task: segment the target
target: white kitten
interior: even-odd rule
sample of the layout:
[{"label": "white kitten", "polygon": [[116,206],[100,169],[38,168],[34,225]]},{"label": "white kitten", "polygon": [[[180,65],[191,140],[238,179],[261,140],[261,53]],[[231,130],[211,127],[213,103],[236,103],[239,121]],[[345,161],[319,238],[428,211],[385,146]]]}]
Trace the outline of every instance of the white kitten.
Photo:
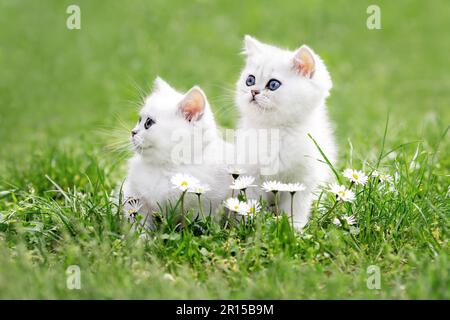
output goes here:
[{"label": "white kitten", "polygon": [[[329,178],[331,171],[326,164],[319,161],[322,157],[314,144],[306,134],[310,133],[317,142],[332,163],[336,157],[336,148],[333,137],[333,132],[326,112],[325,101],[332,86],[331,78],[322,60],[308,47],[304,45],[295,51],[284,50],[270,45],[264,44],[249,36],[245,36],[245,44],[244,53],[247,57],[246,64],[238,81],[236,99],[242,115],[239,127],[246,129],[278,129],[280,136],[280,147],[279,151],[280,161],[278,173],[273,176],[259,178],[263,180],[275,179],[284,182],[301,182],[306,186],[306,190],[296,195],[294,207],[295,213],[294,221],[297,228],[301,228],[307,223],[314,190]],[[290,195],[283,192],[280,196],[280,208],[286,212],[290,213]],[[259,173],[260,168],[256,167],[252,168]]]},{"label": "white kitten", "polygon": [[[138,122],[131,133],[135,154],[129,161],[129,171],[123,189],[124,199],[139,198],[139,213],[145,213],[148,224],[152,225],[152,212],[159,211],[158,204],[164,206],[167,200],[171,200],[173,204],[178,200],[181,192],[173,187],[171,183],[171,177],[178,173],[190,175],[198,179],[201,183],[209,186],[211,190],[205,194],[203,201],[205,215],[208,214],[211,204],[214,212],[228,192],[226,185],[228,175],[215,159],[221,157],[221,152],[224,148],[224,143],[217,133],[214,117],[204,93],[199,87],[195,86],[185,94],[181,94],[160,78],[156,78],[152,94],[145,100],[145,104],[140,112],[140,117]],[[195,195],[186,194],[186,208],[197,208]],[[190,156],[195,152],[195,158]]]}]

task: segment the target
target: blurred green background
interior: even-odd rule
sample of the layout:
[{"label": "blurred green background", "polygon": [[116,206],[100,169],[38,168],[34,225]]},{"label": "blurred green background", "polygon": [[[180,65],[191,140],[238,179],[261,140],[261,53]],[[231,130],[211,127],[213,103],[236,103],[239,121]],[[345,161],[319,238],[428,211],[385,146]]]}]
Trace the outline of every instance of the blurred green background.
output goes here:
[{"label": "blurred green background", "polygon": [[[0,0],[0,133],[2,166],[9,161],[20,162],[27,159],[31,149],[38,149],[46,144],[66,143],[72,148],[82,148],[85,142],[102,147],[108,143],[98,130],[121,128],[122,119],[130,128],[136,119],[136,105],[143,90],[147,94],[156,75],[160,75],[180,90],[186,90],[196,83],[205,90],[221,125],[232,128],[238,115],[233,104],[233,90],[244,58],[239,55],[244,34],[251,34],[264,41],[293,49],[305,42],[321,55],[329,67],[335,85],[328,103],[331,115],[336,125],[339,142],[346,149],[347,139],[369,147],[363,153],[370,152],[370,145],[380,140],[388,110],[391,111],[390,142],[404,142],[419,139],[425,134],[432,139],[450,122],[449,101],[450,75],[448,65],[450,18],[448,1],[175,1],[22,1]],[[374,2],[381,7],[382,30],[366,29],[367,7]],[[66,29],[66,7],[75,3],[81,7],[81,30]],[[427,130],[423,127],[428,123],[433,123]]]}]

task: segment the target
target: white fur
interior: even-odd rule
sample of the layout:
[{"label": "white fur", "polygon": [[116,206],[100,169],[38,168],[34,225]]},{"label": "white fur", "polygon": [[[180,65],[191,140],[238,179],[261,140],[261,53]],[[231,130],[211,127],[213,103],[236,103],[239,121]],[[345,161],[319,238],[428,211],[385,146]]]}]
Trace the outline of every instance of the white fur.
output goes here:
[{"label": "white fur", "polygon": [[[141,122],[133,129],[138,132],[132,139],[135,149],[135,154],[128,162],[128,174],[123,188],[124,198],[139,198],[143,207],[140,213],[148,214],[147,221],[151,225],[153,212],[159,211],[158,204],[164,206],[169,199],[174,205],[179,198],[181,191],[174,189],[170,181],[171,177],[178,173],[188,174],[198,179],[201,183],[209,185],[211,190],[203,196],[204,213],[208,215],[212,203],[213,214],[222,200],[226,197],[228,181],[228,176],[225,170],[215,161],[225,146],[223,141],[218,135],[213,114],[204,94],[199,87],[195,87],[189,91],[198,90],[203,96],[206,102],[203,114],[197,119],[188,121],[180,110],[181,101],[187,96],[178,92],[161,79],[157,77],[153,91],[145,101],[145,104],[140,112]],[[173,151],[181,148],[190,151],[192,144],[180,145],[180,141],[173,139],[173,133],[177,129],[177,135],[192,136],[195,130],[203,131],[207,137],[200,143],[206,160],[198,164],[192,163],[177,163],[173,157]],[[197,199],[195,194],[186,194],[186,208],[197,208]],[[145,121],[149,116],[156,122],[148,129],[143,128]]]},{"label": "white fur", "polygon": [[[332,81],[324,63],[310,48],[302,46],[312,54],[315,64],[315,70],[311,78],[302,75],[294,67],[294,59],[299,49],[295,51],[284,50],[270,45],[264,44],[249,36],[246,36],[244,53],[247,57],[246,64],[237,83],[236,101],[241,113],[240,128],[249,129],[280,129],[280,171],[274,176],[259,176],[260,180],[276,179],[282,182],[301,182],[306,186],[306,190],[296,195],[294,207],[295,213],[294,221],[297,228],[301,228],[307,223],[313,194],[318,185],[328,180],[331,172],[327,165],[319,161],[323,158],[307,134],[310,133],[333,164],[337,152],[333,136],[333,131],[328,118],[325,101],[332,86]],[[280,197],[280,208],[286,212],[290,213],[290,194],[282,193]],[[271,91],[265,87],[269,79],[278,79],[282,84],[277,90]],[[255,76],[256,82],[254,86],[246,86],[246,79],[250,74]],[[261,91],[255,98],[256,102],[251,102],[252,96],[251,89]],[[253,168],[253,173],[260,172],[257,166]]]}]

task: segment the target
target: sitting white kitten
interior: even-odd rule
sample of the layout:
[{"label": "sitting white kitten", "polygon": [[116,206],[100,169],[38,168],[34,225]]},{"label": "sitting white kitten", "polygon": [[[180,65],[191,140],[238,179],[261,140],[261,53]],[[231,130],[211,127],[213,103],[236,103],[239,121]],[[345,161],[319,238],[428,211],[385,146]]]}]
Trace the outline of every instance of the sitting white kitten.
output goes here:
[{"label": "sitting white kitten", "polygon": [[[296,228],[300,229],[307,223],[314,190],[329,178],[331,171],[326,164],[319,161],[322,157],[313,142],[306,134],[310,133],[317,142],[332,163],[337,153],[332,131],[325,106],[325,101],[332,86],[331,78],[322,60],[308,47],[304,45],[295,51],[284,50],[270,45],[264,44],[249,36],[245,36],[244,42],[245,46],[244,53],[247,57],[246,64],[238,81],[236,98],[241,114],[240,128],[247,129],[279,129],[280,145],[279,154],[280,160],[278,173],[272,176],[260,177],[261,180],[278,180],[284,182],[302,182],[307,190],[296,195],[294,207],[295,212],[294,221]],[[290,194],[281,192],[280,199],[280,209],[290,213]],[[259,167],[255,166],[252,173],[262,174]]]},{"label": "sitting white kitten", "polygon": [[[133,200],[124,208],[127,215],[130,206],[138,206],[139,212],[146,216],[147,225],[152,225],[152,213],[159,211],[158,204],[164,206],[167,200],[171,200],[174,205],[182,192],[172,186],[171,178],[179,173],[193,176],[211,189],[203,197],[204,214],[208,214],[211,206],[214,212],[228,192],[226,186],[227,174],[216,159],[221,157],[221,152],[224,148],[224,143],[218,134],[213,114],[204,93],[199,87],[195,86],[185,94],[181,94],[160,78],[156,78],[152,94],[145,99],[145,104],[140,112],[139,120],[131,133],[131,139],[134,146],[135,154],[128,162],[129,170],[123,189],[124,199]],[[187,194],[185,198],[186,203],[185,208],[197,208],[196,196]],[[195,153],[195,157],[190,155]]]}]

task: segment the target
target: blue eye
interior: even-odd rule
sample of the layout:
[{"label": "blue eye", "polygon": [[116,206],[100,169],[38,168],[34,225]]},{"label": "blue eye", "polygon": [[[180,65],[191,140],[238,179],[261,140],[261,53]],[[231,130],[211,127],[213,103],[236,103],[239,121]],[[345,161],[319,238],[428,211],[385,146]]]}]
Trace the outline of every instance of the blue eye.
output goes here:
[{"label": "blue eye", "polygon": [[266,86],[266,88],[267,88],[272,91],[274,91],[278,89],[281,85],[281,82],[275,79],[270,79]]},{"label": "blue eye", "polygon": [[249,75],[246,80],[246,84],[247,86],[251,86],[255,85],[255,77],[253,75]]}]

